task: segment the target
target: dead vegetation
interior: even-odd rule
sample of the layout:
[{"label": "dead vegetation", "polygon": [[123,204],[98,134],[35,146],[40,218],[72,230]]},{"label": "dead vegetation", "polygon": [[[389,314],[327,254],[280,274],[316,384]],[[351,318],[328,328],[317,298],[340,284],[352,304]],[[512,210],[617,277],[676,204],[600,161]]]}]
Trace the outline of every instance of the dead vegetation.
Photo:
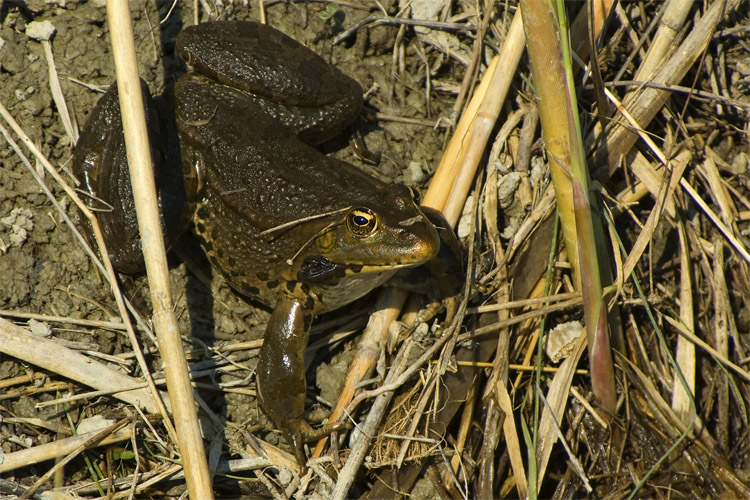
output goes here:
[{"label": "dead vegetation", "polygon": [[[323,319],[328,336],[310,345],[308,360],[352,360],[346,382],[338,381],[333,417],[355,422],[354,441],[343,435],[309,447],[314,458],[303,473],[280,448],[255,408],[252,369],[259,341],[183,344],[196,388],[205,447],[216,496],[333,497],[391,498],[397,494],[434,498],[555,497],[750,498],[749,426],[750,376],[749,173],[750,43],[746,0],[618,3],[598,0],[567,4],[575,63],[572,71],[594,211],[606,238],[592,253],[566,229],[564,211],[576,209],[572,187],[567,200],[551,186],[550,163],[557,163],[563,179],[576,178],[569,160],[551,146],[545,99],[538,98],[541,75],[531,68],[516,2],[266,2],[260,7],[202,2],[196,18],[289,18],[306,20],[307,39],[332,54],[390,62],[379,76],[355,75],[370,84],[367,114],[385,127],[386,137],[409,136],[411,149],[434,174],[428,181],[416,173],[405,182],[430,182],[423,204],[443,210],[465,244],[465,286],[447,313],[426,320],[419,299],[393,289]],[[76,119],[60,117],[69,81],[57,86],[39,112],[9,51],[24,26],[86,3],[37,5],[6,1],[0,8],[4,47],[0,48],[0,87],[17,86],[0,110],[4,140],[0,173],[0,266],[8,278],[0,289],[0,468],[0,493],[28,498],[180,497],[195,470],[180,465],[176,434],[159,402],[164,381],[148,320],[130,308],[136,323],[129,340],[123,336],[126,300],[117,305],[102,277],[113,273],[78,256],[63,265],[63,284],[91,275],[97,289],[78,303],[74,286],[51,290],[46,301],[34,302],[28,290],[44,284],[31,260],[73,247],[69,177],[58,174],[69,156]],[[590,274],[581,263],[607,262],[597,297],[611,313],[600,312],[597,335],[609,331],[615,393],[600,392],[585,333],[592,308]],[[215,282],[204,288],[230,314],[214,320],[215,329],[253,333],[265,318]],[[408,160],[393,160],[386,145],[384,167],[415,170]],[[55,39],[40,51],[49,67],[55,67]],[[445,150],[433,158],[423,155],[438,136]],[[102,27],[104,10],[89,10],[90,25]],[[38,236],[45,218],[53,219],[47,240]],[[218,408],[200,399],[218,394],[226,407]],[[375,312],[365,328],[362,316],[373,301]],[[170,5],[160,5],[159,18],[165,18]],[[566,123],[565,110],[552,113]],[[40,185],[48,197],[36,200]]]}]

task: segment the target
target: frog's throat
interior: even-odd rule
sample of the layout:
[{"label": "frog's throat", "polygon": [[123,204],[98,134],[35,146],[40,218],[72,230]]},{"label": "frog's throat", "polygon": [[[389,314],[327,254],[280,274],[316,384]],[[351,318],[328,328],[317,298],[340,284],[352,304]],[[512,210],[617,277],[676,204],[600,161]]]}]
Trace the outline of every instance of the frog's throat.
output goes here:
[{"label": "frog's throat", "polygon": [[345,268],[345,275],[365,274],[374,273],[381,273],[385,271],[395,271],[406,268],[419,266],[425,262],[407,262],[405,263],[386,263],[378,265],[374,265],[370,264],[366,265],[356,264],[347,264]]}]

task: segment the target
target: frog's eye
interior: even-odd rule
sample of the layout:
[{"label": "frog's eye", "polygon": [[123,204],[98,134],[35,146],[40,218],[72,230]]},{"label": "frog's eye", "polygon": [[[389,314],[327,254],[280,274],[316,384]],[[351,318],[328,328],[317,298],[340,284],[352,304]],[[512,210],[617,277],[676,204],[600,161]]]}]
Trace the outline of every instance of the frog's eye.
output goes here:
[{"label": "frog's eye", "polygon": [[409,186],[409,190],[411,194],[412,198],[412,199],[417,206],[419,206],[421,202],[421,197],[420,193],[417,189],[410,187]]},{"label": "frog's eye", "polygon": [[347,219],[347,226],[354,236],[359,237],[364,237],[368,236],[374,232],[377,226],[377,219],[374,213],[370,210],[366,208],[357,208],[350,212]]}]

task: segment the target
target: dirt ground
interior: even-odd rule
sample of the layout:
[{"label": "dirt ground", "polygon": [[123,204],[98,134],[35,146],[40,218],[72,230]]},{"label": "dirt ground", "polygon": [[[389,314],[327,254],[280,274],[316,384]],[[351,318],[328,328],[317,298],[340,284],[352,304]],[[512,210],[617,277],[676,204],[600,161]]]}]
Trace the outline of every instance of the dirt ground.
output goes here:
[{"label": "dirt ground", "polygon": [[[750,490],[750,462],[747,458],[750,343],[750,276],[747,263],[687,196],[678,197],[678,218],[663,216],[649,235],[649,246],[635,269],[657,318],[652,320],[630,281],[618,292],[628,355],[617,358],[618,412],[607,432],[592,413],[595,404],[588,375],[577,374],[559,429],[570,447],[556,446],[539,490],[543,498],[626,497],[648,472],[640,496],[651,498],[729,498]],[[461,419],[418,425],[425,442],[438,434],[440,445],[416,443],[401,468],[392,468],[401,440],[376,444],[350,495],[389,496],[403,484],[416,484],[409,492],[416,498],[469,498],[486,493],[514,499],[520,475],[512,451],[533,455],[524,433],[536,423],[533,402],[538,381],[547,392],[560,365],[544,357],[545,374],[535,379],[527,370],[534,362],[538,323],[506,326],[492,344],[464,336],[478,326],[490,328],[503,313],[479,314],[474,310],[459,330],[462,336],[440,360],[445,373],[436,385],[444,408],[419,400],[434,365],[421,369],[397,395],[385,427],[400,435],[410,414],[438,415],[449,406]],[[472,54],[474,29],[437,29],[417,43],[414,28],[393,24],[372,25],[337,43],[343,32],[384,11],[395,17],[407,2],[355,0],[351,3],[264,1],[268,23],[297,39],[359,81],[366,94],[366,111],[357,124],[369,148],[382,156],[378,165],[366,165],[349,148],[349,134],[343,134],[320,148],[381,177],[425,190],[449,139],[445,129],[455,121],[454,105],[473,55],[481,60],[481,73],[500,44],[498,28],[487,34],[484,47]],[[30,171],[37,173],[70,218],[79,214],[64,192],[22,145],[28,166],[6,140],[0,139],[0,315],[137,378],[140,374],[130,341],[122,329],[111,289]],[[102,92],[115,79],[104,0],[0,0],[0,101],[32,141],[72,185],[70,168],[74,139]],[[288,447],[258,406],[254,391],[257,344],[228,352],[222,348],[262,338],[269,310],[231,290],[203,259],[195,239],[188,234],[169,257],[175,308],[199,393],[221,422],[204,422],[210,464],[252,455],[254,436],[288,451]],[[697,142],[684,177],[720,213],[726,204],[712,190],[724,185],[736,208],[727,223],[746,249],[750,232],[748,110],[750,106],[750,69],[747,3],[740,1],[681,85],[698,87],[703,93],[676,92],[648,129],[664,148],[683,146],[685,133]],[[550,179],[536,122],[528,118],[533,101],[528,65],[524,58],[496,128],[516,117],[508,133],[485,153],[481,182],[498,173],[495,214],[489,208],[485,183],[478,191],[477,214],[466,216],[459,234],[473,251],[470,307],[494,302],[504,285],[542,276],[550,248],[528,244],[511,263],[498,258],[499,246],[511,243],[517,230],[530,220]],[[78,423],[95,415],[118,419],[133,409],[105,396],[65,405],[36,405],[90,389],[6,355],[0,355],[0,468],[5,454],[66,438]],[[140,73],[154,95],[161,94],[187,69],[174,50],[179,30],[199,19],[260,19],[259,1],[168,2],[159,0],[131,2]],[[167,432],[158,423],[136,441],[143,456],[134,457],[131,443],[93,449],[44,486],[87,485],[76,493],[87,499],[108,494],[94,486],[92,477],[117,478],[126,493],[134,469],[151,474],[166,469],[174,445],[158,442]],[[361,331],[373,300],[371,296],[318,319],[310,343],[323,342],[309,362],[308,380],[318,401],[308,403],[311,420],[322,420],[337,399],[356,346],[356,334],[331,346],[324,344],[331,329]],[[713,351],[697,348],[696,430],[687,432],[669,407],[675,374],[667,352],[674,354],[681,329],[668,321],[679,316],[683,303],[680,252],[689,254],[697,334]],[[605,81],[626,80],[634,73],[645,49],[638,44],[663,2],[623,3],[598,54]],[[625,247],[631,250],[657,201],[650,197],[624,200],[640,178],[627,166],[602,181]],[[341,467],[334,461],[319,467],[307,490],[282,470],[269,474],[280,487],[296,486],[299,497],[327,498]],[[242,471],[243,478],[216,476],[216,496],[271,497],[263,473]],[[147,322],[150,305],[145,277],[121,276],[124,291]],[[515,417],[516,443],[511,442],[491,386],[498,378],[508,383],[507,402]],[[3,473],[1,478],[28,487],[53,466],[51,460]],[[186,490],[179,476],[142,491],[141,496],[178,499]],[[438,321],[402,334],[426,350],[433,343]],[[569,263],[554,262],[554,293],[572,292]],[[475,2],[451,2],[451,24],[474,19]],[[594,129],[592,84],[586,79],[581,105],[584,125]],[[550,312],[549,325],[583,319],[579,301],[571,309]],[[58,80],[73,124],[67,127],[50,85]],[[48,46],[29,35],[47,21],[56,29]],[[724,328],[731,339],[720,357],[714,333]],[[481,358],[494,362],[463,372],[458,362]],[[414,2],[415,18],[428,19],[430,2]],[[516,6],[492,18],[504,31]],[[677,228],[680,216],[690,237],[681,251]],[[156,378],[161,374],[160,359],[152,353],[147,359]],[[709,182],[702,166],[715,161],[718,177]],[[524,147],[530,154],[521,173],[514,168]],[[653,165],[659,165],[642,141],[637,146]],[[689,20],[705,11],[695,3]],[[154,343],[145,335],[141,347],[151,349]],[[0,498],[10,493],[0,479]],[[403,124],[388,115],[414,121]],[[478,223],[472,241],[471,221]]]}]

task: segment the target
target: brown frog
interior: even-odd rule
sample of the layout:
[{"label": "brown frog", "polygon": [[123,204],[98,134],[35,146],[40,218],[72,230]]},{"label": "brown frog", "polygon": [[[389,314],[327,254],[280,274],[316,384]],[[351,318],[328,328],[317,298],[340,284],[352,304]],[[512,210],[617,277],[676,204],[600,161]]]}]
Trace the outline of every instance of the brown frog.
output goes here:
[{"label": "brown frog", "polygon": [[[182,174],[171,160],[178,145],[167,145],[165,152],[159,149],[159,121],[151,112],[149,122],[164,229],[168,239],[174,238],[189,218],[210,261],[235,289],[272,307],[257,368],[258,395],[266,413],[284,433],[301,465],[305,462],[303,443],[331,431],[329,426],[316,431],[302,418],[305,398],[304,353],[314,315],[341,307],[369,292],[400,269],[424,264],[437,255],[441,243],[432,220],[442,221],[439,215],[419,208],[409,187],[387,184],[342,161],[327,157],[311,146],[336,135],[360,113],[362,87],[307,48],[273,28],[253,22],[210,22],[186,28],[176,40],[180,56],[195,69],[179,79],[174,87],[174,112],[181,152]],[[116,267],[131,272],[143,267],[129,187],[115,85],[97,105],[77,146],[73,166],[85,189],[114,208],[99,218]]]}]

